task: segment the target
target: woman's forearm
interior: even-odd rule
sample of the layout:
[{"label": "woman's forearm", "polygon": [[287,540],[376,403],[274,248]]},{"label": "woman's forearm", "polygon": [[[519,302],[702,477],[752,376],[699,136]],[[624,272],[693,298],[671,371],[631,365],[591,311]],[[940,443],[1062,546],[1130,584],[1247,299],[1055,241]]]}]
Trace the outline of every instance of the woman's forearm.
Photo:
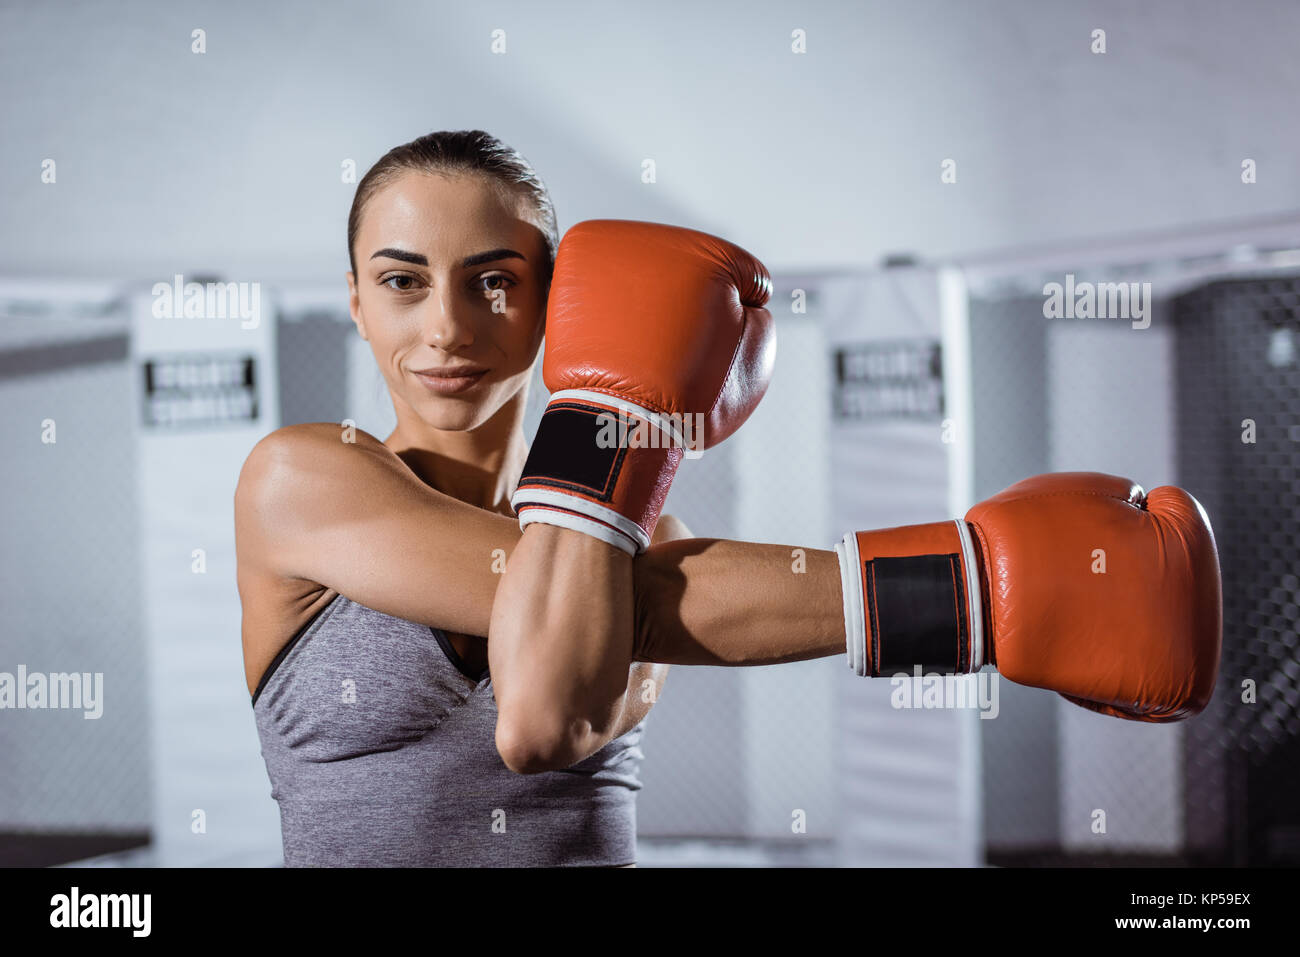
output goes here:
[{"label": "woman's forearm", "polygon": [[835,551],[699,538],[667,542],[652,547],[633,561],[636,633],[633,660],[688,665],[762,665],[824,657],[846,652],[840,568]]},{"label": "woman's forearm", "polygon": [[587,535],[538,523],[526,529],[511,555],[493,602],[488,653],[498,708],[497,747],[506,763],[514,770],[526,772],[564,767],[594,752],[619,733],[620,721],[626,709],[633,644],[633,577],[631,556]]}]

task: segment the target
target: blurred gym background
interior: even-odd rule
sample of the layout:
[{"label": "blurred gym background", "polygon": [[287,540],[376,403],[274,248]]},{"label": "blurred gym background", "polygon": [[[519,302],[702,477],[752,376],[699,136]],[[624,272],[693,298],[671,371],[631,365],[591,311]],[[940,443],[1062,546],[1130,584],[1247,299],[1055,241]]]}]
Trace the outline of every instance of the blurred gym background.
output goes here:
[{"label": "blurred gym background", "polygon": [[[667,506],[698,534],[829,548],[845,530],[944,519],[1032,473],[1087,468],[1190,489],[1213,519],[1224,575],[1225,646],[1218,690],[1205,714],[1174,726],[1127,723],[1085,712],[1048,693],[997,682],[997,711],[894,708],[888,681],[853,679],[840,658],[762,669],[674,669],[648,724],[638,809],[641,865],[1300,864],[1300,583],[1296,557],[1300,523],[1300,129],[1291,121],[1300,82],[1300,7],[1288,2],[1200,3],[846,3],[506,3],[64,4],[0,6],[0,208],[0,438],[3,444],[0,670],[104,673],[103,717],[86,721],[79,711],[0,710],[0,864],[279,865],[279,828],[242,675],[230,501],[239,467],[256,439],[285,423],[348,420],[383,437],[394,417],[369,351],[347,320],[345,219],[357,177],[388,148],[434,129],[484,128],[523,151],[553,191],[562,229],[584,218],[648,219],[713,231],[750,249],[773,269],[779,348],[773,387],[749,424],[721,447],[682,467]],[[255,284],[261,298],[254,320],[154,318],[150,288],[177,277]],[[1046,285],[1150,283],[1150,320],[1044,318]],[[546,397],[539,378],[533,389],[530,435]]]}]

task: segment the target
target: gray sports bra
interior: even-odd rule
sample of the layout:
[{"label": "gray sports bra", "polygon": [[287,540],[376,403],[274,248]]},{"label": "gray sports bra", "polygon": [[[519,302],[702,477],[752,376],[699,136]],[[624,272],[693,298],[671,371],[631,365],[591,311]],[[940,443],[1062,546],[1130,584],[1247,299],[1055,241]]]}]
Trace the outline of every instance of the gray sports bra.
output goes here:
[{"label": "gray sports bra", "polygon": [[638,789],[644,721],[588,758],[562,771],[520,776],[507,769],[495,748],[496,705],[488,672],[472,675],[443,632],[372,610],[339,595],[275,657],[251,699],[263,755],[280,813],[285,866],[614,866],[634,863],[636,846],[635,794]]}]

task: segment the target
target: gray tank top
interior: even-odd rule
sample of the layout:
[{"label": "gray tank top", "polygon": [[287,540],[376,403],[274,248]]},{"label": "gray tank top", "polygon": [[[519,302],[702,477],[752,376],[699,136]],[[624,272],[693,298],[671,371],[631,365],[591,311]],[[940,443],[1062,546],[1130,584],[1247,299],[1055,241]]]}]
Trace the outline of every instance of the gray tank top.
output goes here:
[{"label": "gray tank top", "polygon": [[443,632],[372,610],[340,595],[276,656],[251,699],[263,755],[280,813],[285,866],[614,866],[634,863],[636,847],[635,793],[638,789],[644,721],[583,761],[561,771],[519,776],[505,767],[494,744],[497,707],[489,674],[471,674]]}]

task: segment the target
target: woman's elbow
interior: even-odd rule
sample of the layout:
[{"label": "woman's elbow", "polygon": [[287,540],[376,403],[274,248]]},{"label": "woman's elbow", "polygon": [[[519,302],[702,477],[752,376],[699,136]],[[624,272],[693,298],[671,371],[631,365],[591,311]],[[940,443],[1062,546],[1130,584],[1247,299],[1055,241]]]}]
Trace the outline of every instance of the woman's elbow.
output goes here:
[{"label": "woman's elbow", "polygon": [[516,716],[509,717],[499,713],[495,736],[497,750],[507,768],[518,774],[534,774],[567,768],[585,757],[593,734],[590,723],[584,720],[565,720],[554,714]]}]

